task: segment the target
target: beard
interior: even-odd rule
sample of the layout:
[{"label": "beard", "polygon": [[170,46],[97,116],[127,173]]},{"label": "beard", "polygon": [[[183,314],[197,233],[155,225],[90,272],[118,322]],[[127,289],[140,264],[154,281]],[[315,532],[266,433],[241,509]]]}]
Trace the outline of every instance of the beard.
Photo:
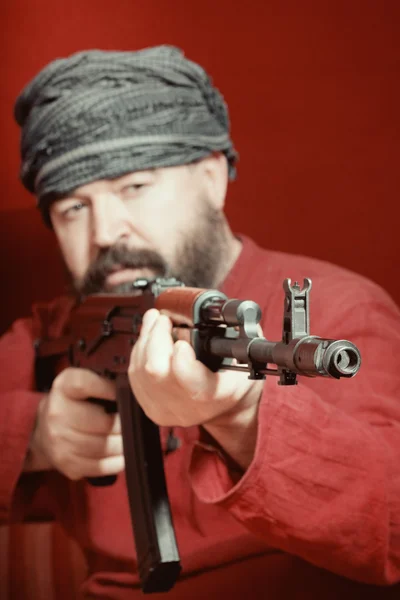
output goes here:
[{"label": "beard", "polygon": [[174,264],[169,264],[158,251],[151,249],[134,249],[120,243],[108,248],[101,250],[81,281],[75,281],[70,277],[74,294],[79,298],[96,293],[133,294],[132,282],[124,282],[111,288],[106,288],[106,278],[117,269],[146,269],[154,273],[154,277],[174,277],[188,286],[202,288],[211,288],[220,283],[220,275],[224,265],[229,258],[227,228],[225,218],[222,213],[216,210],[205,200],[202,212],[196,219],[196,226],[184,231],[180,237],[181,241],[176,247],[175,252]]}]

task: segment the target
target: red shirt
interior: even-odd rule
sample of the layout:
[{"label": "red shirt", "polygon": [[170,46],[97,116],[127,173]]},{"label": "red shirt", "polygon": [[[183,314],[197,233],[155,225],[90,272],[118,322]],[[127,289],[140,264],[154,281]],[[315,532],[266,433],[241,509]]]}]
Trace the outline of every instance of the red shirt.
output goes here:
[{"label": "red shirt", "polygon": [[[394,589],[363,584],[389,585],[400,580],[400,372],[397,352],[400,347],[400,311],[382,289],[360,276],[325,262],[261,249],[245,237],[242,252],[222,288],[229,297],[254,300],[262,307],[264,335],[273,341],[281,338],[283,302],[282,281],[287,277],[301,282],[305,276],[312,278],[311,307],[311,334],[353,341],[361,351],[363,365],[354,380],[334,380],[301,378],[298,386],[280,387],[272,376],[267,378],[260,405],[258,442],[254,460],[240,482],[233,486],[223,459],[216,451],[198,443],[198,429],[176,430],[182,447],[165,458],[167,481],[183,571],[178,584],[167,594],[170,600],[188,598],[267,598],[271,600],[301,598],[337,598],[348,593],[354,598],[382,598],[396,593]],[[33,340],[41,331],[54,336],[60,334],[70,305],[63,299],[48,306],[35,308],[33,319],[20,321],[0,341],[2,372],[0,410],[0,513],[3,523],[9,518],[55,516],[83,548],[88,562],[89,575],[81,596],[126,600],[142,597],[136,572],[135,553],[124,476],[120,475],[114,487],[96,489],[83,481],[72,482],[56,472],[20,476],[40,395],[33,390]]]}]

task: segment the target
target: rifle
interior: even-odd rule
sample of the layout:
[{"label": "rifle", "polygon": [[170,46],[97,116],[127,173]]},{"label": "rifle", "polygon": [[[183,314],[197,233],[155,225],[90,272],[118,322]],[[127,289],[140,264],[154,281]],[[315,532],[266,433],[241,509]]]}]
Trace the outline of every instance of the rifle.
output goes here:
[{"label": "rifle", "polygon": [[[132,348],[139,337],[143,314],[153,306],[172,320],[174,337],[188,340],[194,349],[197,358],[213,371],[228,369],[246,371],[251,379],[264,379],[266,375],[279,376],[279,385],[296,385],[298,374],[310,377],[345,378],[353,377],[360,368],[361,358],[357,347],[349,341],[325,339],[309,334],[309,296],[312,281],[305,278],[302,290],[296,281],[292,287],[290,278],[284,281],[284,307],[282,341],[272,343],[260,335],[261,308],[253,301],[230,299],[218,290],[185,287],[183,283],[173,278],[157,278],[153,280],[139,279],[132,284],[132,295],[96,294],[87,297],[71,312],[66,336],[55,340],[42,339],[35,342],[38,385],[40,389],[50,389],[57,362],[62,357],[67,356],[71,366],[91,369],[99,374],[116,380],[118,402],[90,399],[103,405],[108,412],[120,412],[126,470],[126,479],[137,558],[137,562],[143,593],[167,591],[173,587],[179,575],[181,568],[164,474],[163,457],[158,426],[144,414],[129,385],[127,371]],[[93,485],[111,485],[116,479],[116,475],[89,479]]]}]

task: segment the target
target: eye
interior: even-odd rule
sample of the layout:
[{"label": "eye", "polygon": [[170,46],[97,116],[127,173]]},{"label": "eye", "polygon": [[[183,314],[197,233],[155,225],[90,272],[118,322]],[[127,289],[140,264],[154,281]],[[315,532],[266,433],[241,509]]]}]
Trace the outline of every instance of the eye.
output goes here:
[{"label": "eye", "polygon": [[87,205],[82,202],[75,202],[75,203],[61,209],[61,214],[63,218],[68,219],[72,219],[78,215],[83,209],[87,207]]},{"label": "eye", "polygon": [[124,186],[121,190],[122,194],[129,194],[136,193],[146,187],[147,184],[143,183],[131,183],[131,184]]}]

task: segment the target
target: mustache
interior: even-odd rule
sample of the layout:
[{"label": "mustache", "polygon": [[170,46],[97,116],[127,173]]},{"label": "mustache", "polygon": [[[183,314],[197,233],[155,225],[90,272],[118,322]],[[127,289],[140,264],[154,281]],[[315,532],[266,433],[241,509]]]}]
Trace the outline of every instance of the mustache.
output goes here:
[{"label": "mustache", "polygon": [[81,295],[85,296],[91,294],[100,292],[104,290],[106,278],[117,269],[131,269],[148,268],[155,272],[157,276],[165,276],[167,272],[167,266],[163,258],[158,252],[148,249],[131,249],[125,246],[119,245],[102,250],[97,257],[89,267],[77,291]]}]

